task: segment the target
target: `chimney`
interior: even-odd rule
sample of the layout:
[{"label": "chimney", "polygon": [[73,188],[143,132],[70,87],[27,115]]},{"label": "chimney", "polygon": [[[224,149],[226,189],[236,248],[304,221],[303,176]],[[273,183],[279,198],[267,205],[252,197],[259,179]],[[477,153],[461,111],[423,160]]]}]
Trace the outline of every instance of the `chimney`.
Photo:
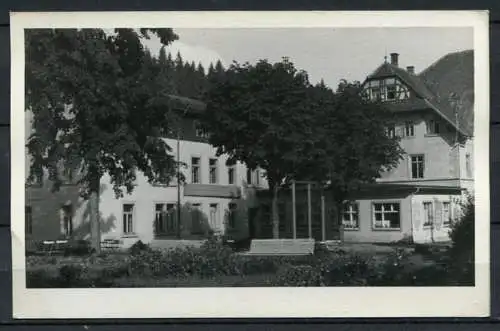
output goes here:
[{"label": "chimney", "polygon": [[390,54],[391,60],[391,64],[395,66],[398,66],[398,60],[399,54],[397,53],[392,53]]},{"label": "chimney", "polygon": [[415,72],[415,67],[413,66],[407,66],[407,68],[406,68],[408,73],[413,75]]}]

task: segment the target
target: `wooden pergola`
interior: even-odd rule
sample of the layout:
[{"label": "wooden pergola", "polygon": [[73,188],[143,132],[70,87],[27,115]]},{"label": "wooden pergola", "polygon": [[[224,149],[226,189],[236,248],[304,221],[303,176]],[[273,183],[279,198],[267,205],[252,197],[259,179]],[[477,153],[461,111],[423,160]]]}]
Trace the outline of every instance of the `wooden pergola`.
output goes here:
[{"label": "wooden pergola", "polygon": [[[291,181],[292,203],[292,235],[293,239],[297,239],[297,221],[296,198],[296,191],[297,185],[306,185],[307,189],[307,204],[308,236],[311,240],[313,238],[312,221],[312,185],[318,183],[311,181]],[[325,197],[324,192],[325,191],[321,190],[321,237],[322,241],[326,241],[326,221],[325,216],[326,212],[325,207]]]}]

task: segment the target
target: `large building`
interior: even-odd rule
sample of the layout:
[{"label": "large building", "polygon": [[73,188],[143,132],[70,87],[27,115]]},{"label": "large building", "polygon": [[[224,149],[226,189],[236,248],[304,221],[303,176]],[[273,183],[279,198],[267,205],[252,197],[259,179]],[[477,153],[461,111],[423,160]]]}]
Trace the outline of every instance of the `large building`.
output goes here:
[{"label": "large building", "polygon": [[391,241],[409,238],[416,242],[427,242],[448,240],[450,222],[459,215],[463,195],[473,192],[474,184],[473,175],[474,171],[473,140],[474,70],[473,51],[463,51],[446,55],[417,75],[412,65],[402,69],[399,65],[399,55],[395,53],[391,54],[390,62],[385,61],[363,82],[367,98],[379,100],[397,114],[397,124],[388,128],[388,135],[398,135],[401,139],[401,145],[405,152],[404,158],[396,168],[389,172],[383,174],[378,184],[372,186],[361,192],[357,203],[347,207],[344,223],[348,231],[345,235],[346,240],[359,241]]},{"label": "large building", "polygon": [[[466,51],[446,55],[417,75],[413,67],[400,68],[398,54],[394,53],[368,76],[363,84],[366,97],[382,102],[396,114],[397,124],[387,128],[387,134],[400,136],[405,155],[398,167],[382,175],[377,183],[366,186],[353,197],[354,202],[346,205],[343,214],[343,240],[353,242],[391,242],[408,239],[417,242],[448,241],[449,224],[459,211],[459,203],[465,193],[473,191],[473,108],[474,98],[473,51]],[[174,154],[186,166],[181,169],[187,179],[179,187],[176,181],[167,186],[150,185],[139,173],[133,194],[116,199],[108,177],[104,176],[101,181],[100,210],[102,239],[118,239],[125,248],[139,240],[160,245],[173,239],[199,240],[213,233],[222,233],[235,239],[271,237],[270,207],[267,198],[260,196],[267,186],[263,172],[258,170],[250,171],[242,163],[227,164],[227,157],[223,155],[218,157],[214,148],[208,144],[206,134],[197,126],[196,113],[204,110],[204,105],[192,100],[177,98],[186,115],[180,129],[166,139]],[[88,205],[78,195],[78,187],[69,181],[56,193],[50,192],[50,183],[42,182],[26,188],[26,228],[27,242],[63,238],[88,238],[90,233]],[[279,206],[280,222],[280,238],[311,237],[319,241],[337,239],[340,232],[336,224],[336,213],[328,203],[320,202],[318,191],[309,191],[303,186],[298,188],[294,214],[290,194],[282,193]],[[308,208],[306,191],[314,202]],[[30,117],[27,116],[27,132],[31,131]],[[290,227],[292,215],[295,219],[295,231]],[[180,205],[180,223],[178,219],[177,205]]]},{"label": "large building", "polygon": [[[163,246],[166,240],[199,240],[215,233],[223,234],[235,240],[248,237],[247,209],[256,203],[254,193],[257,189],[267,187],[267,182],[260,169],[250,170],[242,163],[227,164],[227,155],[217,156],[216,149],[207,143],[207,135],[199,126],[196,120],[197,114],[204,108],[204,104],[194,100],[173,96],[175,107],[184,112],[181,126],[164,139],[172,149],[172,153],[183,165],[180,169],[185,178],[179,185],[175,179],[168,185],[151,185],[143,174],[138,173],[133,192],[117,200],[108,175],[101,177],[99,209],[102,240],[111,239],[120,241],[123,247],[129,247],[138,240]],[[79,197],[79,189],[74,180],[64,182],[59,192],[51,192],[52,183],[45,179],[38,184],[30,185],[26,190],[26,234],[28,241],[54,240],[71,238],[88,239],[90,235],[89,210],[88,202]],[[26,118],[26,133],[31,132],[31,120],[29,112]],[[26,165],[30,161],[27,154]]]}]

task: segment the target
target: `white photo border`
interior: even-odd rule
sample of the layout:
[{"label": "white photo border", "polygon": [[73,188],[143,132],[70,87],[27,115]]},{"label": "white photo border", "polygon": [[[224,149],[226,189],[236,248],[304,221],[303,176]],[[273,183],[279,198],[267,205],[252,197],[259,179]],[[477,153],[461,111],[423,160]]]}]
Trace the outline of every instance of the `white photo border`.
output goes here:
[{"label": "white photo border", "polygon": [[[241,12],[224,12],[11,12],[11,222],[12,244],[13,314],[16,319],[169,318],[255,318],[367,317],[488,317],[490,312],[490,235],[489,152],[489,56],[488,11],[454,11],[328,12]],[[33,289],[26,289],[24,226],[25,173],[24,102],[25,71],[24,54],[24,28],[100,28],[128,27],[217,28],[298,27],[303,28],[420,27],[472,27],[474,36],[474,77],[475,81],[474,144],[476,217],[475,246],[476,269],[474,287],[367,287],[199,288]]]}]

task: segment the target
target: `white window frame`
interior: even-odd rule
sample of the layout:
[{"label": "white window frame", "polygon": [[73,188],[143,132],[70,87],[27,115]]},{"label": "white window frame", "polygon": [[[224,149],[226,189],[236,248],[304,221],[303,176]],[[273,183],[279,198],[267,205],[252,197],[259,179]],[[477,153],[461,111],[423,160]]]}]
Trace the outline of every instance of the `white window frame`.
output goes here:
[{"label": "white window frame", "polygon": [[254,172],[255,180],[254,179],[255,184],[253,185],[258,186],[262,185],[261,184],[261,180],[260,182],[261,176],[261,174],[260,169],[256,168]]},{"label": "white window frame", "polygon": [[[209,206],[209,226],[213,229],[215,229],[216,226],[218,221],[219,215],[219,204],[217,203],[210,203]],[[215,205],[215,211],[213,208]]]},{"label": "white window frame", "polygon": [[[379,231],[400,231],[401,229],[401,201],[377,201],[372,203],[372,230]],[[375,206],[380,204],[381,206],[382,204],[382,220],[381,222],[386,222],[390,220],[385,220],[384,214],[389,213],[395,213],[397,212],[399,217],[399,226],[397,227],[383,227],[384,223],[382,223],[382,226],[377,226],[376,222],[377,223],[375,215],[380,212],[376,212],[375,207]],[[386,211],[384,205],[388,205],[386,204],[394,205],[392,206],[397,205],[399,210],[398,211]]]},{"label": "white window frame", "polygon": [[[424,216],[423,227],[426,228],[434,227],[435,226],[436,214],[435,206],[433,202],[431,201],[423,201],[422,203],[422,207],[424,212]],[[426,206],[430,206],[430,213],[426,210]]]},{"label": "white window frame", "polygon": [[[178,229],[177,226],[178,226],[176,218],[176,211],[177,203],[169,201],[168,202],[162,201],[158,201],[154,203],[155,223],[155,234],[160,236],[165,235],[175,235]],[[157,205],[163,205],[162,213],[161,215],[157,209]],[[170,220],[172,230],[170,231],[168,230],[169,226],[169,222]],[[159,221],[165,222],[159,227]],[[163,231],[159,231],[159,228],[163,228]],[[159,216],[163,218],[160,220],[158,220]],[[169,209],[169,207],[170,206],[173,208]]]},{"label": "white window frame", "polygon": [[432,120],[428,120],[426,123],[426,134],[430,136],[432,136],[439,135],[441,132],[441,122],[437,120],[433,119]]},{"label": "white window frame", "polygon": [[[202,166],[202,160],[201,156],[197,155],[192,155],[190,161],[191,178],[191,183],[194,184],[201,184],[202,182],[202,170],[201,172]],[[197,169],[197,173],[198,179],[197,181],[194,181],[194,172],[195,168]],[[193,160],[194,159],[198,159],[198,164],[196,165],[194,165]]]},{"label": "white window frame", "polygon": [[395,138],[396,136],[396,125],[390,125],[386,127],[386,135],[390,138]]},{"label": "white window frame", "polygon": [[407,138],[415,137],[415,122],[411,120],[404,122],[403,131],[403,135],[406,139]]},{"label": "white window frame", "polygon": [[[443,201],[442,204],[442,216],[443,220],[442,221],[443,227],[448,227],[451,225],[452,221],[452,205],[450,201]],[[448,216],[446,219],[445,210],[445,205],[449,206],[448,207],[448,211],[447,212]]]},{"label": "white window frame", "polygon": [[[410,178],[413,179],[421,179],[425,178],[426,167],[425,166],[425,155],[423,154],[412,154],[410,155],[409,156],[409,162]],[[413,164],[416,163],[417,167],[417,176],[414,176],[413,169]],[[418,176],[419,174],[419,170],[418,165],[422,163],[422,177]],[[422,158],[421,162],[417,160],[419,159],[417,158]],[[413,158],[416,158],[416,162],[413,161]]]},{"label": "white window frame", "polygon": [[195,134],[197,138],[208,139],[210,135],[209,134],[207,131],[200,127],[201,125],[199,121],[194,121]]},{"label": "white window frame", "polygon": [[[209,184],[218,184],[219,180],[218,167],[219,160],[216,158],[209,158]],[[215,161],[214,165],[211,164],[212,161]],[[214,175],[214,178],[211,176]],[[211,172],[214,171],[213,173]]]},{"label": "white window frame", "polygon": [[[127,236],[131,235],[135,235],[135,216],[136,204],[133,202],[123,202],[122,205],[122,229],[123,235]],[[132,207],[132,211],[125,211],[125,206],[127,205],[131,205]],[[128,216],[126,220],[125,219],[126,216]]]},{"label": "white window frame", "polygon": [[[344,227],[345,230],[359,230],[360,226],[359,221],[359,203],[357,202],[345,202],[343,208],[344,208],[342,214],[342,223]],[[346,206],[347,208],[349,210],[346,210]]]}]

